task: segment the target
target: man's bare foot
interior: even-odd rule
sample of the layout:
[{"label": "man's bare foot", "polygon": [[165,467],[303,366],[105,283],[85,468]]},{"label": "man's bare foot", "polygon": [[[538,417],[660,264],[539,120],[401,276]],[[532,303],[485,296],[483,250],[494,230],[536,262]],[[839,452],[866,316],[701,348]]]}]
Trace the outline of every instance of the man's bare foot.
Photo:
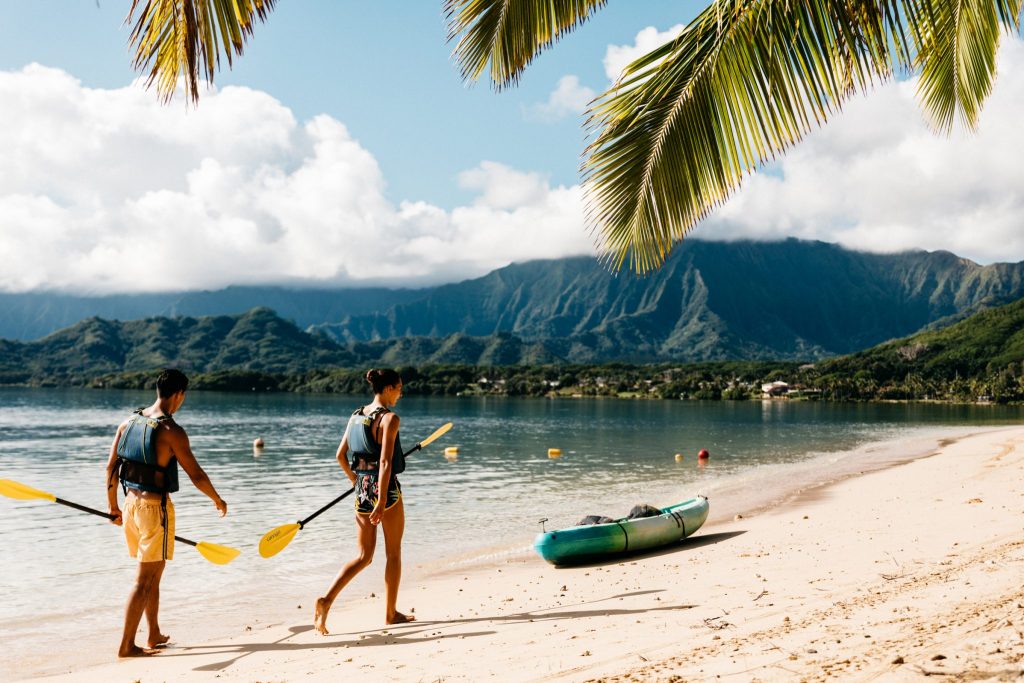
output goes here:
[{"label": "man's bare foot", "polygon": [[393,617],[389,619],[386,619],[386,623],[389,625],[399,624],[412,622],[416,620],[415,616],[407,615],[396,611]]},{"label": "man's bare foot", "polygon": [[156,638],[152,636],[148,639],[147,645],[149,649],[153,649],[165,647],[170,640],[170,636],[161,634],[157,634]]},{"label": "man's bare foot", "polygon": [[326,626],[326,621],[328,610],[325,598],[318,598],[315,605],[314,624],[314,628],[322,635],[329,635],[329,632]]},{"label": "man's bare foot", "polygon": [[127,649],[123,649],[119,650],[118,657],[123,658],[137,657],[150,656],[158,653],[154,650],[141,648],[134,644],[133,644]]}]

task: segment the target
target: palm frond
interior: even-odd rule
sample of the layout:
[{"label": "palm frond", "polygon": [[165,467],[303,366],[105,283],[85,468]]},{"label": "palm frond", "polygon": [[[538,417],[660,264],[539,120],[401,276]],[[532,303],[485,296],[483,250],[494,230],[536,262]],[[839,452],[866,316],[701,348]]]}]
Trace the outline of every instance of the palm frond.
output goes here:
[{"label": "palm frond", "polygon": [[593,104],[588,124],[597,136],[587,149],[582,169],[589,222],[597,234],[602,257],[618,270],[625,264],[640,274],[661,266],[672,247],[712,209],[726,200],[746,175],[802,138],[809,130],[825,122],[851,94],[890,77],[895,69],[910,66],[911,53],[895,0],[868,3],[839,0],[717,0],[692,21],[678,38],[632,63],[617,83]]},{"label": "palm frond", "polygon": [[996,70],[996,58],[1002,30],[1018,31],[1022,0],[906,0],[905,9],[917,49],[917,64],[921,71],[918,87],[918,94],[930,123],[939,133],[948,133],[957,117],[970,129],[976,129],[983,102],[991,92]]},{"label": "palm frond", "polygon": [[448,42],[459,38],[452,54],[459,66],[463,80],[472,81],[481,77],[490,63],[489,76],[496,89],[516,83],[523,70],[540,51],[550,46],[562,35],[574,29],[606,4],[608,0],[444,0],[443,10],[448,24]]},{"label": "palm frond", "polygon": [[139,12],[129,40],[130,47],[134,50],[133,67],[140,71],[148,70],[147,87],[156,84],[160,99],[168,101],[176,90],[179,78],[183,78],[186,96],[195,103],[199,99],[199,78],[212,82],[222,54],[230,67],[234,56],[242,54],[246,39],[252,34],[256,18],[264,21],[277,0],[133,0],[125,23],[130,23]]}]

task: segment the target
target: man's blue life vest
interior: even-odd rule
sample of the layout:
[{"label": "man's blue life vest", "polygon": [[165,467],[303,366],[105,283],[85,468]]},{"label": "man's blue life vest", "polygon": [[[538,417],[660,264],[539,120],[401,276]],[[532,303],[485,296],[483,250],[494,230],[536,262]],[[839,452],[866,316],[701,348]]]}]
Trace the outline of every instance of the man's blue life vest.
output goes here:
[{"label": "man's blue life vest", "polygon": [[173,455],[167,467],[160,467],[157,463],[156,442],[157,428],[164,422],[172,419],[169,415],[155,418],[143,416],[141,409],[134,412],[129,419],[117,447],[117,453],[120,465],[119,478],[124,487],[146,492],[171,493],[179,490],[177,460]]},{"label": "man's blue life vest", "polygon": [[[373,432],[373,425],[378,415],[382,413],[390,412],[387,408],[379,407],[369,415],[363,415],[363,408],[357,409],[350,418],[347,428],[348,443],[352,456],[351,460],[353,469],[374,469],[378,467],[382,451],[382,446],[377,440]],[[396,434],[392,458],[392,472],[397,475],[405,471],[405,460],[399,434]]]}]

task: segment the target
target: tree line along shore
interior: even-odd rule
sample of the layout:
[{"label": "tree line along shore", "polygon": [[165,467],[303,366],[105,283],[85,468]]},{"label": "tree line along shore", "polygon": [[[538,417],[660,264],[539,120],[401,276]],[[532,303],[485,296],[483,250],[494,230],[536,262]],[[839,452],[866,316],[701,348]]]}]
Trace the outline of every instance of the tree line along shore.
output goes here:
[{"label": "tree line along shore", "polygon": [[171,365],[189,373],[197,389],[252,392],[361,393],[366,386],[362,376],[368,366],[399,367],[408,395],[578,396],[710,400],[748,400],[770,395],[793,400],[858,401],[878,400],[1015,403],[1024,402],[1024,299],[1004,306],[990,308],[954,324],[888,342],[852,354],[809,362],[786,360],[736,360],[642,363],[466,363],[416,362],[415,344],[407,340],[355,345],[343,353],[321,337],[304,333],[266,310],[251,312],[237,319],[204,319],[198,322],[208,326],[221,322],[233,330],[227,338],[208,334],[174,343],[164,329],[181,320],[155,319],[145,321],[130,345],[122,339],[113,323],[95,319],[36,343],[21,344],[0,340],[0,385],[51,387],[147,388],[154,368]]},{"label": "tree line along shore", "polygon": [[[454,365],[398,368],[403,378],[405,394],[428,396],[486,396],[563,398],[592,397],[674,400],[745,400],[764,399],[840,401],[934,401],[960,403],[1024,403],[1024,363],[1014,362],[963,377],[955,369],[951,378],[900,366],[854,365],[836,360],[817,364],[765,361],[730,361],[688,364],[637,365],[620,363],[593,365],[489,366]],[[239,370],[192,373],[193,389],[236,392],[280,392],[356,394],[365,392],[365,368],[327,368],[298,373],[273,373]],[[152,372],[104,374],[84,381],[44,381],[36,386],[74,386],[115,389],[150,389]]]}]

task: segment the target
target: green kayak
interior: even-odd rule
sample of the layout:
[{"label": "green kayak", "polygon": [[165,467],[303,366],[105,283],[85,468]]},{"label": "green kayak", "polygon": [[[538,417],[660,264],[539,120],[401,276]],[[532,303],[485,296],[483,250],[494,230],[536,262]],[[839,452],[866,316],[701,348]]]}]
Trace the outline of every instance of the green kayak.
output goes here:
[{"label": "green kayak", "polygon": [[554,565],[600,559],[627,552],[648,550],[675,543],[689,536],[698,530],[706,520],[709,510],[708,499],[702,495],[663,509],[659,515],[632,519],[624,518],[607,523],[585,525],[544,532],[537,535],[533,547],[541,557]]}]

